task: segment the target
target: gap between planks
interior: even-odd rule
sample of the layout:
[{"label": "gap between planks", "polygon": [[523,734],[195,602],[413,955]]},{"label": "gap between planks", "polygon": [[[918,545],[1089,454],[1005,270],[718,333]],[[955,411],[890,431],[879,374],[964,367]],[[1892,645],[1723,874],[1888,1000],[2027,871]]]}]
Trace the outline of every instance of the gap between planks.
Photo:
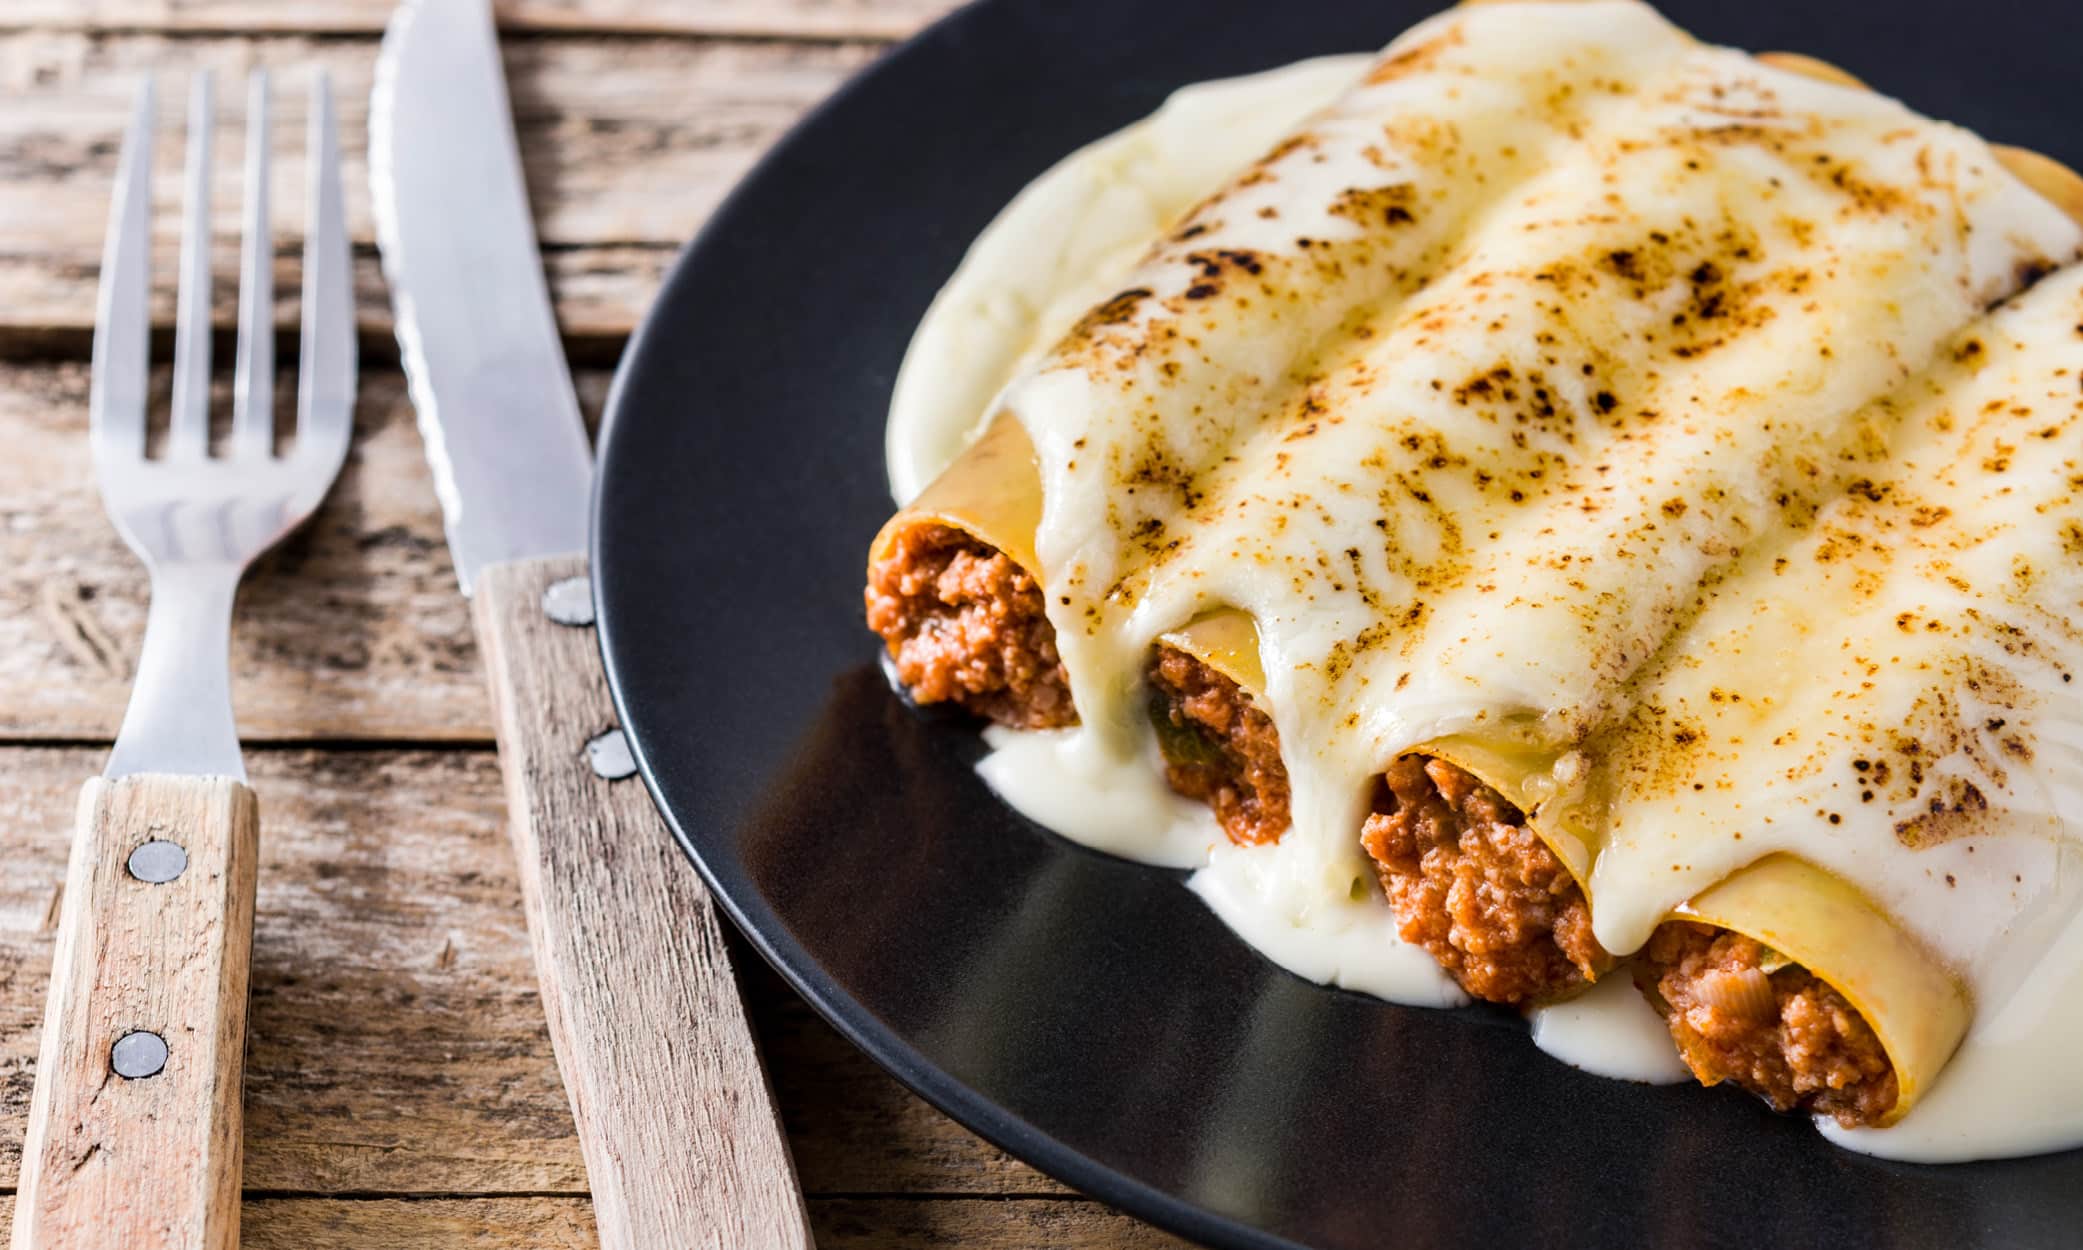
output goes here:
[{"label": "gap between planks", "polygon": [[[247,758],[263,814],[246,1100],[247,1181],[256,1191],[333,1196],[584,1193],[584,1173],[537,997],[504,815],[498,764],[490,752],[280,751]],[[806,1190],[813,1195],[1066,1194],[1064,1187],[994,1149],[909,1093],[816,1016],[746,944],[732,939],[732,956]],[[12,1185],[27,1108],[51,955],[50,906],[62,882],[77,784],[101,763],[100,752],[0,749],[0,818],[9,830],[10,873],[0,876],[0,1185]]]},{"label": "gap between planks", "polygon": [[[351,1245],[360,1250],[402,1250],[406,1247],[469,1245],[494,1250],[596,1250],[590,1206],[582,1196],[355,1201],[332,1198],[271,1199],[246,1196],[242,1212],[242,1243],[251,1250],[305,1250],[314,1244]],[[1058,1250],[1181,1250],[1184,1242],[1093,1201],[1081,1198],[992,1201],[944,1197],[813,1198],[808,1202],[813,1231],[821,1250],[896,1250],[927,1246],[961,1246],[977,1250],[1024,1250],[1045,1244]],[[0,1220],[10,1215],[13,1195],[0,1196]]]},{"label": "gap between planks", "polygon": [[[882,52],[882,44],[721,41],[704,38],[599,39],[560,35],[508,42],[503,52],[533,213],[560,328],[582,360],[609,361],[646,310],[673,258],[754,162],[806,112]],[[292,333],[297,323],[297,264],[302,218],[304,85],[317,67],[331,75],[337,107],[359,335],[374,360],[393,356],[390,306],[375,250],[367,190],[366,110],[377,46],[375,39],[326,40],[288,34],[261,39],[124,35],[42,29],[0,33],[0,219],[10,227],[0,246],[0,358],[83,357],[92,334],[96,278],[118,151],[138,82],[148,71],[162,78],[153,168],[155,250],[164,263],[177,245],[181,178],[181,89],[188,71],[207,67],[231,82],[259,63],[272,67],[276,84],[272,209],[277,240],[277,330]],[[212,184],[213,258],[213,324],[226,336],[235,322],[240,186],[232,162],[244,143],[243,106],[227,98],[217,115],[222,168]],[[172,323],[174,294],[170,268],[163,264],[152,289],[151,320],[162,328]]]},{"label": "gap between planks", "polygon": [[[234,706],[243,740],[250,743],[319,742],[344,746],[365,741],[481,749],[492,740],[492,726],[467,603],[458,589],[431,480],[401,374],[365,368],[357,400],[355,436],[341,477],[309,523],[256,563],[241,587],[231,651]],[[77,363],[51,366],[0,365],[0,430],[6,430],[9,455],[0,459],[0,693],[0,741],[95,746],[111,741],[127,701],[147,608],[147,576],[102,512],[87,439],[87,369]],[[581,370],[576,374],[582,410],[595,414],[608,382],[604,372]],[[279,377],[278,412],[294,411],[293,371]],[[220,379],[212,411],[229,414],[228,379]],[[155,387],[163,392],[171,374],[155,370]]]}]

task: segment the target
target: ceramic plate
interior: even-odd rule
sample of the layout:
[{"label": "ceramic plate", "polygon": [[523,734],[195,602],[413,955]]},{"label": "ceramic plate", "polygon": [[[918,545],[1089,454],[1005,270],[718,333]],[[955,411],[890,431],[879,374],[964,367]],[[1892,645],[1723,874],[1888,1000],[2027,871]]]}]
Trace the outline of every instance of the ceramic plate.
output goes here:
[{"label": "ceramic plate", "polygon": [[[1382,44],[1431,10],[1409,0],[982,0],[897,49],[817,111],[757,167],[684,254],[622,365],[603,438],[593,557],[604,647],[620,710],[650,787],[685,847],[731,916],[818,1010],[909,1086],[984,1136],[1083,1191],[1212,1246],[1316,1247],[1835,1243],[1921,1247],[2072,1245],[2083,1227],[2083,1154],[1932,1169],[1884,1163],[1831,1148],[1809,1127],[1729,1090],[1629,1085],[1583,1075],[1536,1052],[1515,1014],[1407,1009],[1299,980],[1245,947],[1171,874],[1083,850],[1016,817],[973,774],[982,747],[972,722],[914,711],[889,690],[861,615],[864,551],[890,508],[881,456],[885,408],[910,332],[972,238],[1020,187],[1074,148],[1151,111],[1178,85]],[[1885,5],[1681,0],[1665,11],[1705,39],[1820,55],[1925,111],[2083,166],[2083,7],[2070,0],[1963,7],[1957,0],[1893,0]]]}]

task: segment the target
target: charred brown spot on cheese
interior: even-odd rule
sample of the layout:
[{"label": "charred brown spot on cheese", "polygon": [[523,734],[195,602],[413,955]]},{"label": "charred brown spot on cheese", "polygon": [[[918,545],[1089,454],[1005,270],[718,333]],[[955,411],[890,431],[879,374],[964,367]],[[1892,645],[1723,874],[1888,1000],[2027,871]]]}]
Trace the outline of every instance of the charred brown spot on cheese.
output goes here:
[{"label": "charred brown spot on cheese", "polygon": [[1688,1067],[1706,1085],[1728,1081],[1765,1099],[1778,1110],[1829,1114],[1848,1127],[1879,1123],[1895,1105],[1899,1088],[1894,1068],[1872,1027],[1838,991],[1800,965],[1785,961],[1759,942],[1736,933],[1686,921],[1672,921],[1659,926],[1634,963],[1635,982],[1666,1021]]},{"label": "charred brown spot on cheese", "polygon": [[884,639],[900,680],[919,703],[953,702],[997,722],[1023,728],[1052,728],[1075,724],[1077,717],[1040,587],[1028,572],[1002,552],[951,526],[921,523],[903,530],[871,567],[865,598],[868,625]]},{"label": "charred brown spot on cheese", "polygon": [[1340,193],[1331,205],[1330,212],[1363,225],[1385,224],[1391,226],[1408,225],[1414,223],[1417,198],[1415,187],[1408,182],[1372,188],[1350,188]]},{"label": "charred brown spot on cheese", "polygon": [[1570,873],[1526,822],[1518,808],[1465,770],[1443,760],[1407,756],[1391,766],[1382,780],[1362,837],[1405,940],[1424,947],[1473,997],[1515,1005],[1553,1000],[1596,980],[1612,963],[1593,935],[1588,901]]},{"label": "charred brown spot on cheese", "polygon": [[1165,760],[1167,781],[1177,793],[1208,803],[1233,843],[1252,844],[1276,841],[1291,823],[1289,782],[1273,722],[1238,684],[1197,658],[1162,643],[1154,651],[1148,670],[1152,717]]},{"label": "charred brown spot on cheese", "polygon": [[1107,327],[1122,325],[1133,320],[1143,302],[1154,294],[1148,287],[1137,287],[1122,291],[1095,307],[1081,318],[1067,334],[1069,340],[1079,340],[1089,338]]},{"label": "charred brown spot on cheese", "polygon": [[1458,25],[1417,44],[1399,51],[1383,60],[1371,70],[1366,81],[1370,86],[1421,73],[1434,67],[1448,52],[1464,43],[1467,36]]}]

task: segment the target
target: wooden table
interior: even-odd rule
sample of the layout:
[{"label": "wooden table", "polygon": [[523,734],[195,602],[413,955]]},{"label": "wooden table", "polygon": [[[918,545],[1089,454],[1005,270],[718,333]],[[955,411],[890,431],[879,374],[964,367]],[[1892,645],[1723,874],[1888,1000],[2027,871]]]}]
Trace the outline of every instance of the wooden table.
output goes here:
[{"label": "wooden table", "polygon": [[[144,622],[146,580],[99,510],[84,434],[94,282],[120,132],[140,73],[161,74],[159,322],[170,326],[183,77],[196,66],[220,72],[218,360],[228,363],[234,297],[240,73],[263,62],[277,74],[278,142],[295,151],[308,66],[329,69],[341,108],[364,362],[356,441],[341,483],[311,525],[262,562],[243,588],[233,658],[236,706],[264,816],[247,1087],[246,1244],[265,1247],[578,1247],[594,1242],[582,1163],[544,1028],[507,844],[486,695],[400,373],[371,233],[363,158],[369,76],[390,0],[6,0],[0,7],[0,847],[0,1182],[13,1192],[74,802],[81,781],[99,769],[120,717]],[[612,362],[678,248],[741,172],[797,116],[950,0],[502,0],[506,61],[546,261],[585,404],[596,415]],[[1178,1243],[1078,1195],[988,1146],[906,1092],[846,1044],[741,946],[737,958],[822,1246],[1151,1247]],[[301,160],[277,163],[282,358],[293,359]]]}]

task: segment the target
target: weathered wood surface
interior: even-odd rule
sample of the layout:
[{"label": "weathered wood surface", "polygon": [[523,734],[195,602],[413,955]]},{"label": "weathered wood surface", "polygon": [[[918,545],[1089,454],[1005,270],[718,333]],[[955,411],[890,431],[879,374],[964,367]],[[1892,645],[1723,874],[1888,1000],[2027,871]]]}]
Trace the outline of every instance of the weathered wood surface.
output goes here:
[{"label": "weathered wood surface", "polygon": [[[584,1199],[558,1196],[505,1197],[476,1199],[337,1199],[248,1195],[244,1208],[243,1229],[246,1250],[300,1250],[336,1246],[362,1250],[591,1250],[597,1244],[588,1207]],[[1091,1202],[1045,1198],[990,1199],[842,1198],[811,1198],[809,1205],[813,1232],[820,1250],[917,1250],[921,1247],[1024,1250],[1178,1250],[1184,1243]],[[5,1218],[7,1198],[0,1196],[0,1220]]]},{"label": "weathered wood surface", "polygon": [[[585,1192],[585,1176],[537,996],[496,759],[490,750],[294,750],[249,751],[248,766],[265,815],[252,962],[251,1049],[246,1076],[246,1187],[260,1192],[431,1194]],[[902,1089],[817,1018],[748,950],[733,950],[805,1188],[811,1194],[1063,1194],[1062,1187],[991,1148]],[[0,752],[0,814],[9,870],[0,876],[0,1189],[15,1183],[78,782],[102,765],[101,749],[16,747]]]},{"label": "weathered wood surface", "polygon": [[[304,179],[301,140],[308,76],[320,67],[330,75],[338,108],[349,233],[356,246],[357,316],[365,338],[382,347],[390,332],[390,312],[378,268],[367,198],[366,112],[377,43],[364,39],[190,37],[33,30],[0,34],[0,173],[0,356],[81,350],[92,328],[94,283],[120,137],[139,81],[148,72],[159,76],[154,232],[168,278],[155,288],[154,321],[172,321],[171,260],[178,236],[185,75],[204,67],[233,82],[257,63],[269,66],[275,79],[277,144],[271,187],[278,248],[278,325],[294,327]],[[509,41],[503,49],[531,201],[563,330],[596,355],[635,326],[672,257],[757,157],[810,107],[878,54],[878,46],[858,43],[561,38]],[[234,155],[244,143],[241,92],[224,90],[217,117],[222,170],[212,189],[218,269],[235,273],[239,187]],[[221,282],[213,293],[218,325],[235,324],[235,283]]]},{"label": "weathered wood surface", "polygon": [[[36,1077],[21,1162],[12,1250],[61,1250],[90,1246],[153,1246],[173,1250],[234,1250],[238,1243],[243,1135],[241,1082],[246,1042],[249,958],[255,897],[258,815],[254,792],[228,777],[136,775],[84,783],[60,909]],[[177,845],[185,863],[168,879],[131,873],[132,854],[155,840]],[[161,1044],[159,1063],[126,1070],[114,1061],[118,1046],[135,1031]]]},{"label": "weathered wood surface", "polygon": [[808,1225],[793,1166],[737,988],[717,909],[634,776],[600,776],[588,757],[615,719],[591,625],[551,617],[548,598],[560,587],[590,597],[586,559],[570,555],[493,565],[474,573],[474,617],[491,689],[512,844],[553,1048],[576,1123],[603,1250],[638,1250],[666,1244],[808,1250]]},{"label": "weathered wood surface", "polygon": [[[902,38],[955,6],[955,0],[496,0],[495,8],[502,30],[516,33],[536,31],[880,39]],[[12,0],[0,13],[0,28],[147,29],[193,32],[291,32],[349,34],[380,32],[393,6],[393,0],[307,0],[301,4],[273,0]]]},{"label": "weathered wood surface", "polygon": [[[232,648],[233,696],[241,734],[249,743],[287,738],[491,741],[492,733],[466,602],[458,592],[428,471],[401,373],[365,369],[348,461],[328,500],[308,525],[265,556],[241,589]],[[110,739],[120,721],[143,634],[148,590],[145,574],[102,512],[86,442],[87,370],[82,362],[0,366],[0,585],[0,739]],[[585,370],[578,375],[582,404],[596,412],[606,375]],[[285,375],[277,411],[294,411],[293,378]],[[228,381],[221,379],[214,409],[229,413]]]},{"label": "weathered wood surface", "polygon": [[[310,526],[270,555],[243,590],[232,664],[240,720],[249,757],[264,812],[246,1087],[244,1244],[260,1247],[590,1247],[597,1244],[580,1151],[537,996],[470,611],[458,595],[401,377],[390,366],[390,314],[369,232],[363,143],[368,76],[391,0],[9,0],[0,6],[0,361],[0,483],[0,847],[10,870],[0,876],[0,1222],[18,1171],[77,782],[100,767],[121,712],[145,617],[145,577],[100,513],[83,443],[94,281],[118,139],[140,74],[161,76],[157,320],[170,322],[182,76],[203,65],[229,76],[264,63],[277,75],[278,325],[292,326],[302,186],[298,135],[309,67],[327,68],[340,106],[365,364],[355,443],[342,481]],[[611,364],[675,254],[734,181],[807,107],[954,0],[498,0],[505,53],[551,285],[588,416],[597,410]],[[733,937],[731,949],[821,1247],[1159,1247],[1179,1243],[1072,1193],[972,1136],[909,1094],[844,1042]],[[218,267],[232,274],[241,92],[221,86]],[[231,326],[233,284],[217,285],[219,327]]]}]

